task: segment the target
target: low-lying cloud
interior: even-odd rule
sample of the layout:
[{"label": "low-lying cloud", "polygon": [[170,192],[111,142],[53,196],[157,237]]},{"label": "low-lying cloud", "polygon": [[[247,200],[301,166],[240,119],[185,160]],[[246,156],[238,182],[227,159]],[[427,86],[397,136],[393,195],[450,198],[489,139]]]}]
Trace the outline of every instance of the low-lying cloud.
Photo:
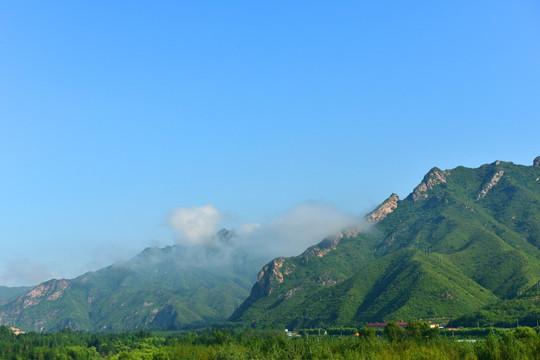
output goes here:
[{"label": "low-lying cloud", "polygon": [[206,205],[201,207],[179,208],[173,209],[169,215],[168,222],[172,228],[176,231],[179,241],[191,244],[205,244],[213,242],[219,226],[222,220],[222,216],[216,208],[212,205]]},{"label": "low-lying cloud", "polygon": [[[179,247],[171,255],[177,256],[179,262],[186,265],[210,265],[231,264],[246,256],[261,262],[261,266],[267,261],[279,256],[293,256],[301,254],[307,248],[318,243],[326,237],[334,235],[347,228],[368,226],[361,218],[342,211],[328,203],[310,201],[293,207],[266,222],[242,223],[231,228],[224,221],[229,217],[224,215],[211,204],[199,207],[177,208],[170,211],[167,220],[168,225],[174,230]],[[0,260],[0,285],[9,286],[34,285],[59,276],[50,269],[56,267],[46,261],[36,262],[26,258]],[[120,248],[115,248],[114,256],[109,256],[112,244],[104,248],[97,249],[92,255],[93,261],[84,265],[80,273],[90,269],[94,270],[111,263],[119,263],[119,259],[124,257]],[[231,231],[219,232],[223,227]]]},{"label": "low-lying cloud", "polygon": [[[232,229],[233,236],[229,244],[238,248],[242,248],[252,254],[270,259],[277,256],[291,256],[300,254],[308,247],[316,244],[328,236],[334,235],[347,228],[367,226],[362,218],[344,212],[330,204],[314,201],[310,201],[294,207],[265,223],[254,222],[241,224]],[[169,216],[169,224],[176,231],[179,242],[185,245],[217,245],[222,239],[215,235],[220,228],[225,226],[221,223],[224,218],[212,204],[201,207],[179,208],[172,210]]]},{"label": "low-lying cloud", "polygon": [[334,235],[347,228],[363,226],[364,222],[361,218],[346,213],[329,204],[311,201],[296,206],[265,224],[259,224],[259,226],[251,226],[253,230],[249,233],[239,232],[238,236],[243,238],[247,246],[258,252],[273,256],[291,256],[299,254],[308,247],[316,244],[328,236]]}]

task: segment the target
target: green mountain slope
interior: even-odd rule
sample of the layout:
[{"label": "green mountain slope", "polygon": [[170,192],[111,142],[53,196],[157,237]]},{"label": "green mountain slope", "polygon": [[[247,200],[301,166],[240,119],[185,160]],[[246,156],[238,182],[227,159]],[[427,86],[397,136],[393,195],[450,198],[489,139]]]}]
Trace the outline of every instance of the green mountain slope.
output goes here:
[{"label": "green mountain slope", "polygon": [[[538,157],[533,166],[523,166],[499,161],[474,169],[460,167],[450,170],[432,169],[406,199],[400,201],[395,193],[366,218],[374,224],[372,229],[341,234],[330,248],[325,247],[325,241],[298,257],[277,259],[264,267],[248,298],[231,317],[231,321],[239,321],[256,326],[308,327],[326,325],[357,325],[368,321],[397,320],[459,316],[506,299],[514,299],[540,279],[540,162]],[[325,275],[330,281],[320,281]]]},{"label": "green mountain slope", "polygon": [[460,317],[452,322],[452,326],[462,326],[466,327],[485,326],[505,327],[524,326],[528,326],[532,327],[539,326],[540,322],[540,283],[539,283],[513,299],[504,300],[488,306],[480,310]]},{"label": "green mountain slope", "polygon": [[[327,288],[331,288],[349,278],[373,260],[373,249],[376,243],[380,240],[376,233],[363,233],[358,229],[346,231],[334,237],[325,239],[321,243],[306,250],[302,255],[292,258],[277,258],[263,268],[258,276],[258,280],[251,290],[251,294],[241,306],[233,314],[232,319],[257,322],[260,326],[274,326],[277,320],[281,324],[285,324],[289,318],[294,318],[304,302],[311,302],[316,294]],[[323,297],[317,297],[320,301]]]},{"label": "green mountain slope", "polygon": [[0,323],[34,331],[52,331],[67,327],[87,331],[149,329],[176,329],[204,325],[225,320],[248,294],[254,280],[253,275],[262,263],[260,259],[251,259],[241,252],[228,253],[229,249],[221,247],[199,249],[174,246],[161,249],[148,248],[130,261],[105,268],[95,272],[90,272],[71,280],[53,280],[43,283],[9,303],[0,307]]}]

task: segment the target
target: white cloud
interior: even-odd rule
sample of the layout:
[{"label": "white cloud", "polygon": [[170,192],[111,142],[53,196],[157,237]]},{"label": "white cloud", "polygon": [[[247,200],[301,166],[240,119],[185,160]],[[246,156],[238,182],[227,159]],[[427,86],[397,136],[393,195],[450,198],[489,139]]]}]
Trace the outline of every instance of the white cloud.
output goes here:
[{"label": "white cloud", "polygon": [[246,223],[239,225],[238,229],[235,230],[236,234],[237,234],[241,236],[248,236],[252,234],[254,232],[261,228],[261,224],[257,222],[254,222],[250,223]]},{"label": "white cloud", "polygon": [[[226,243],[218,243],[216,234],[223,217],[219,211],[212,205],[207,205],[202,207],[180,208],[172,210],[169,216],[169,223],[177,233],[179,241],[185,244],[200,245],[212,245],[212,253],[217,254],[221,257],[226,258],[225,254],[238,249],[242,249],[255,256],[262,256],[268,259],[279,256],[292,256],[300,254],[309,247],[318,243],[328,236],[334,235],[347,228],[354,227],[367,226],[362,218],[348,214],[327,203],[310,201],[294,207],[266,223],[253,222],[240,224],[233,231],[233,240]],[[220,252],[215,252],[218,247]]]},{"label": "white cloud", "polygon": [[[218,262],[230,261],[231,255],[238,251],[269,260],[278,256],[292,256],[300,254],[307,248],[318,243],[329,235],[333,235],[348,227],[363,225],[363,221],[357,217],[343,212],[330,204],[310,201],[296,206],[269,221],[244,223],[233,228],[233,236],[230,241],[220,242],[216,235],[225,216],[212,205],[187,208],[177,208],[170,211],[167,222],[176,233],[180,243],[201,246],[191,246],[189,263],[206,264],[214,264]],[[7,286],[35,285],[60,275],[69,278],[79,275],[88,270],[95,270],[120,260],[124,260],[136,254],[139,250],[128,251],[112,244],[94,251],[88,250],[85,254],[87,261],[79,261],[79,265],[67,272],[57,260],[43,258],[37,262],[25,257],[0,259],[0,285]],[[81,254],[72,254],[73,257],[82,258]]]},{"label": "white cloud", "polygon": [[296,206],[265,224],[254,223],[241,225],[237,233],[252,250],[271,256],[289,256],[298,255],[310,246],[317,244],[327,236],[334,235],[347,228],[352,227],[365,226],[365,222],[359,217],[348,214],[327,203],[311,201]]},{"label": "white cloud", "polygon": [[177,233],[179,241],[194,244],[205,244],[213,241],[218,230],[218,226],[222,220],[222,216],[216,208],[212,205],[206,205],[201,207],[181,208],[174,209],[169,213],[168,222]]}]

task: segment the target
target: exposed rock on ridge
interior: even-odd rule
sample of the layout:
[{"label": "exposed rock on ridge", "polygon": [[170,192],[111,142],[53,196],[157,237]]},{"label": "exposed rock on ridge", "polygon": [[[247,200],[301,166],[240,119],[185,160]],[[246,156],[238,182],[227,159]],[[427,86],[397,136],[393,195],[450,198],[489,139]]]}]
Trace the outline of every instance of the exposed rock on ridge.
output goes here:
[{"label": "exposed rock on ridge", "polygon": [[[37,286],[25,294],[22,295],[14,301],[12,307],[6,311],[0,311],[0,323],[5,323],[5,319],[12,319],[23,314],[26,309],[37,305],[44,301],[55,301],[62,297],[66,289],[70,288],[72,284],[71,281],[64,279],[58,280],[51,280]],[[43,325],[47,320],[55,315],[60,310],[54,309],[47,313],[44,319],[35,320],[41,331]]]},{"label": "exposed rock on ridge", "polygon": [[[264,284],[265,278],[253,287],[252,295],[230,319],[260,327],[312,328],[320,326],[351,326],[362,322],[387,321],[405,318],[419,319],[428,316],[453,317],[480,309],[485,305],[513,299],[539,279],[540,233],[538,226],[540,168],[540,156],[532,166],[515,165],[510,162],[495,161],[475,169],[461,166],[445,172],[433,167],[404,202],[393,195],[364,218],[372,223],[373,230],[349,240],[342,239],[343,234],[327,238],[322,242],[306,250],[302,256],[287,258],[278,270],[283,277],[276,277],[272,284],[273,290],[270,295],[256,298],[257,290]],[[293,272],[287,276],[283,273],[286,268]],[[270,278],[273,271],[265,273]],[[487,199],[477,201],[477,197]]]},{"label": "exposed rock on ridge", "polygon": [[498,183],[504,174],[504,170],[499,170],[501,171],[497,171],[489,182],[485,184],[480,192],[477,197],[477,201],[485,197],[490,190]]},{"label": "exposed rock on ridge", "polygon": [[540,156],[539,156],[535,158],[533,164],[535,166],[540,166]]},{"label": "exposed rock on ridge", "polygon": [[284,275],[290,274],[290,271],[286,271],[283,273],[281,269],[285,262],[285,258],[280,257],[275,259],[264,267],[259,273],[257,282],[260,286],[260,290],[266,295],[272,294],[273,290],[272,283],[282,283],[284,279]]},{"label": "exposed rock on ridge", "polygon": [[399,198],[397,194],[393,193],[390,197],[386,199],[383,203],[372,212],[365,217],[370,222],[377,223],[385,218],[389,214],[393,212],[397,208],[398,204]]},{"label": "exposed rock on ridge", "polygon": [[446,183],[446,177],[451,174],[449,170],[442,171],[438,168],[434,168],[425,176],[421,184],[416,187],[412,193],[412,197],[413,201],[423,200],[428,198],[428,190],[432,190],[436,186],[442,183]]},{"label": "exposed rock on ridge", "polygon": [[336,247],[342,239],[354,237],[361,233],[362,229],[358,227],[353,227],[355,228],[350,228],[346,229],[339,233],[333,236],[329,236],[322,240],[318,245],[318,247],[326,249],[335,249]]},{"label": "exposed rock on ridge", "polygon": [[59,299],[63,294],[66,289],[70,287],[71,283],[69,280],[62,279],[60,280],[52,280],[41,284],[36,287],[27,293],[21,296],[17,299],[15,303],[21,305],[22,309],[39,304],[43,300],[53,301]]},{"label": "exposed rock on ridge", "polygon": [[348,228],[337,234],[332,236],[329,236],[324,239],[317,245],[309,248],[300,255],[306,260],[308,260],[310,256],[322,257],[327,254],[331,251],[335,249],[342,239],[354,237],[358,235],[363,229],[356,227],[354,228]]},{"label": "exposed rock on ridge", "polygon": [[[263,267],[263,268],[258,274],[258,278],[251,291],[251,295],[241,307],[245,307],[252,303],[258,298],[272,294],[277,287],[284,282],[286,277],[294,272],[295,264],[283,257],[278,257]],[[341,240],[358,236],[363,230],[360,226],[346,229],[339,233],[333,236],[328,236],[317,245],[310,248],[300,255],[305,263],[313,256],[321,258],[336,248]],[[327,279],[321,280],[324,286],[328,286],[335,283],[335,280]],[[240,313],[242,309],[237,309],[236,313]],[[290,293],[289,297],[295,294]]]}]

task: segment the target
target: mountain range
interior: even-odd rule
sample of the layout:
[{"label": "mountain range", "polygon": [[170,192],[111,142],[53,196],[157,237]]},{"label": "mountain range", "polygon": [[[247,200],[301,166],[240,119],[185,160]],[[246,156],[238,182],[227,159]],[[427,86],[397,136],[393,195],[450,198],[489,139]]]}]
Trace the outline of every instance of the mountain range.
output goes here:
[{"label": "mountain range", "polygon": [[16,326],[28,331],[54,331],[66,327],[88,331],[114,331],[140,329],[185,329],[228,320],[238,326],[282,328],[304,328],[324,326],[357,326],[376,321],[434,319],[457,324],[487,325],[531,322],[539,317],[538,302],[540,271],[540,157],[536,157],[531,167],[500,161],[474,168],[459,167],[449,170],[431,169],[416,188],[403,200],[393,194],[365,218],[363,225],[348,229],[324,239],[297,256],[276,258],[265,265],[266,260],[235,247],[233,232],[224,229],[217,234],[219,242],[203,247],[170,246],[165,248],[147,248],[133,259],[70,279],[50,280],[32,288],[0,288],[0,324]]},{"label": "mountain range", "polygon": [[530,167],[499,161],[475,169],[460,167],[449,170],[431,169],[418,186],[402,201],[394,193],[365,219],[372,225],[364,229],[349,229],[336,236],[330,237],[296,257],[274,259],[261,270],[249,296],[229,319],[256,327],[274,327],[303,328],[326,326],[355,326],[375,321],[423,319],[452,319],[484,309],[493,308],[534,290],[540,277],[540,156]]},{"label": "mountain range", "polygon": [[209,324],[226,319],[248,294],[257,270],[265,262],[230,246],[232,232],[222,229],[218,234],[219,243],[199,248],[183,247],[179,245],[162,248],[148,248],[129,261],[118,263],[94,272],[88,272],[74,279],[54,279],[40,284],[0,307],[0,324],[14,325],[27,331],[55,331],[67,327],[84,331],[122,331],[138,329],[181,329]]}]

